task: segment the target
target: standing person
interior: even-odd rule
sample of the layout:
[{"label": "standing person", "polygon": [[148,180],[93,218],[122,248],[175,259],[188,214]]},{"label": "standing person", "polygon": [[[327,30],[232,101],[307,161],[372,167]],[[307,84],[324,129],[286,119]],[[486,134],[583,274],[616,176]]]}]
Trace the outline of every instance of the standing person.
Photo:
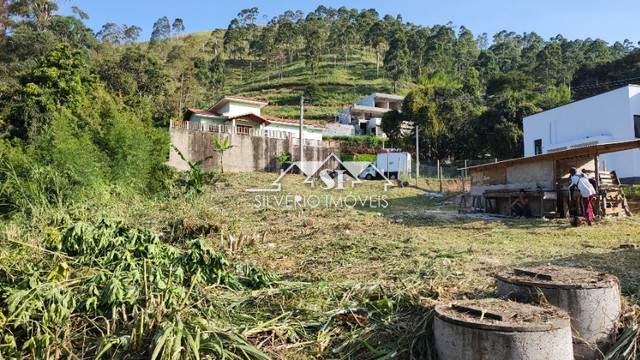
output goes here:
[{"label": "standing person", "polygon": [[587,178],[594,188],[594,190],[597,186],[597,180],[589,175],[589,171],[585,169],[582,169],[582,174]]},{"label": "standing person", "polygon": [[583,207],[584,211],[584,215],[586,219],[589,226],[590,226],[594,223],[593,199],[596,194],[595,188],[593,186],[585,175],[581,173],[578,173],[576,169],[573,167],[570,171],[570,178],[571,182],[569,188],[570,191],[574,191],[576,187],[579,190],[582,200]]}]

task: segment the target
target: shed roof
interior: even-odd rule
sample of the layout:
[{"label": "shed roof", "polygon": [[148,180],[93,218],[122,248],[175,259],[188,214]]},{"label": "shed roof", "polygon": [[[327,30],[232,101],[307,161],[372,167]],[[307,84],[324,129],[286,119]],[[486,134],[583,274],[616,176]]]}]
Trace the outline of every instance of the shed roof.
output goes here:
[{"label": "shed roof", "polygon": [[520,164],[548,160],[558,160],[584,156],[593,156],[603,154],[628,150],[636,148],[640,148],[640,139],[632,140],[604,143],[578,147],[561,151],[553,152],[532,156],[512,159],[491,163],[467,167],[470,170],[483,170],[507,167]]},{"label": "shed roof", "polygon": [[191,114],[193,114],[205,117],[220,117],[222,116],[218,113],[213,111],[209,111],[195,108],[188,108],[185,112],[185,119],[189,118]]},{"label": "shed roof", "polygon": [[239,119],[250,120],[254,121],[258,123],[265,123],[269,124],[271,122],[270,121],[261,116],[257,115],[253,113],[244,113],[246,114],[235,115],[226,117],[226,120],[232,120]]}]

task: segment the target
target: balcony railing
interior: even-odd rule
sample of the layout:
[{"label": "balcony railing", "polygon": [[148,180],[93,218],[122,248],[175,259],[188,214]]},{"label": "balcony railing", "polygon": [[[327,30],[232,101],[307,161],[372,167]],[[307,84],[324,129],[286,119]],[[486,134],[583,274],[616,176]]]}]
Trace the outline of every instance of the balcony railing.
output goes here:
[{"label": "balcony railing", "polygon": [[[218,124],[208,125],[197,122],[185,121],[172,121],[170,123],[170,128],[181,129],[185,129],[191,131],[195,131],[234,135],[255,137],[259,137],[288,140],[291,141],[293,145],[299,145],[299,137],[297,132],[295,133],[286,131],[267,129],[260,130],[259,128],[255,128],[244,126],[236,126],[235,129],[231,126]],[[305,139],[305,145],[312,146],[322,146],[326,145],[322,140],[312,139]]]}]

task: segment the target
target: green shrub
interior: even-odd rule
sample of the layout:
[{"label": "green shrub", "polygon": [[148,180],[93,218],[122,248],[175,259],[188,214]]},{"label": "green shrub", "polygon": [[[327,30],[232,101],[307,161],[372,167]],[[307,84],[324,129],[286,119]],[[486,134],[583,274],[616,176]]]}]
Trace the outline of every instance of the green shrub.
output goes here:
[{"label": "green shrub", "polygon": [[628,199],[639,200],[640,200],[640,185],[631,185],[633,186],[626,187],[624,190],[625,194]]},{"label": "green shrub", "polygon": [[375,162],[377,156],[374,154],[359,154],[345,153],[341,153],[339,158],[343,161],[350,161],[369,162]]},{"label": "green shrub", "polygon": [[334,140],[342,142],[344,146],[345,145],[353,147],[362,147],[377,148],[382,147],[383,143],[383,139],[379,138],[375,136],[367,135],[356,135],[354,136],[337,136],[325,137],[325,139],[330,140]]}]

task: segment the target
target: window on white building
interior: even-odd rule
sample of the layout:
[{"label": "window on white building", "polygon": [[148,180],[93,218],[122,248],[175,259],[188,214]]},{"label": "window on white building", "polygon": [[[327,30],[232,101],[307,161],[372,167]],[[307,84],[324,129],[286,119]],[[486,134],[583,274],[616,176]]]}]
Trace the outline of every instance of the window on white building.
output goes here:
[{"label": "window on white building", "polygon": [[538,139],[534,140],[534,154],[537,155],[542,154],[542,139]]},{"label": "window on white building", "polygon": [[245,135],[249,135],[252,128],[253,127],[248,126],[238,125],[236,127],[236,133],[239,134]]},{"label": "window on white building", "polygon": [[634,115],[634,122],[635,136],[636,138],[640,138],[640,115]]}]

